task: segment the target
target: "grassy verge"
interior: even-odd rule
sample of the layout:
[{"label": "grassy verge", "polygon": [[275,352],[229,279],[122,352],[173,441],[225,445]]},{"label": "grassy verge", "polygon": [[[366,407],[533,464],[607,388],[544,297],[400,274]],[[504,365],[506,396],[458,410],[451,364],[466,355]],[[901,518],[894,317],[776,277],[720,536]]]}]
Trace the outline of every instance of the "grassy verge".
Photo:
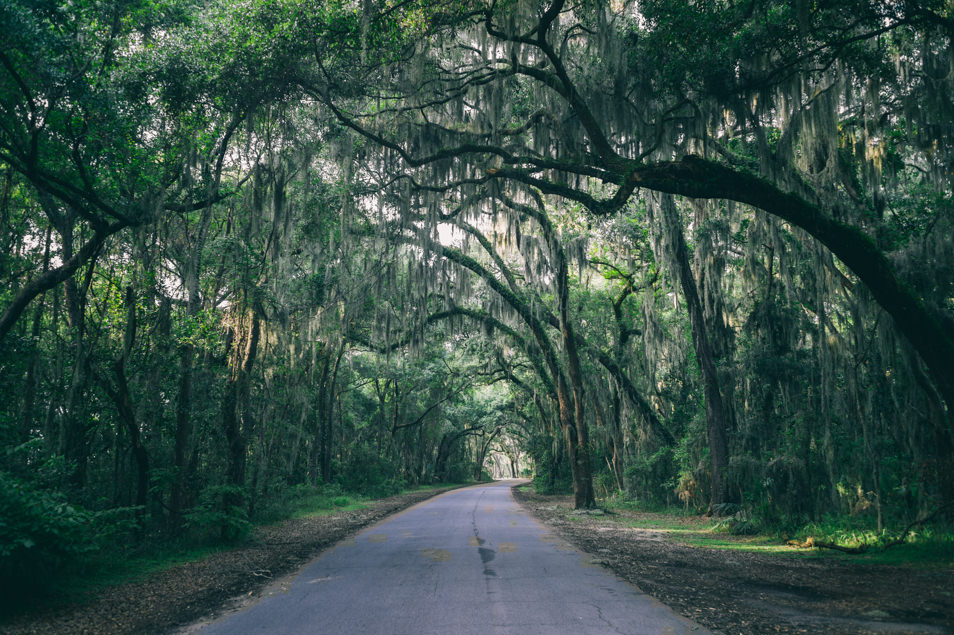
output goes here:
[{"label": "grassy verge", "polygon": [[[890,565],[907,565],[929,568],[954,566],[954,530],[948,527],[930,527],[910,533],[904,543],[884,549],[880,545],[893,537],[888,534],[880,535],[872,529],[848,530],[836,521],[805,526],[790,534],[773,531],[754,532],[749,535],[734,535],[731,530],[738,523],[732,519],[717,519],[688,514],[682,510],[670,510],[666,512],[640,512],[611,506],[607,509],[613,513],[614,521],[635,529],[662,533],[669,539],[695,547],[752,552],[795,558],[821,558],[856,563]],[[809,548],[793,546],[791,542],[804,545],[810,538],[817,542],[828,542],[847,547],[870,546],[865,553],[851,554],[825,548]]]},{"label": "grassy verge", "polygon": [[[750,552],[789,558],[818,558],[852,563],[915,567],[929,569],[954,567],[954,527],[937,525],[913,529],[903,544],[884,549],[879,546],[894,536],[888,532],[880,534],[864,518],[834,518],[823,522],[806,525],[791,533],[776,531],[751,531],[753,524],[738,518],[711,518],[680,508],[649,508],[625,499],[613,498],[602,501],[602,508],[605,512],[600,521],[641,531],[659,534],[669,540],[695,547]],[[848,548],[866,544],[870,546],[866,553],[850,554],[824,548],[801,548],[790,545],[790,541],[804,544],[810,537],[817,541],[831,542]],[[581,522],[594,516],[574,514],[567,504],[565,518],[571,522]],[[737,535],[732,532],[744,522],[749,529],[747,535]],[[534,491],[528,486],[524,486],[528,492]]]},{"label": "grassy verge", "polygon": [[[386,497],[379,498],[363,496],[359,494],[318,494],[305,497],[297,503],[290,517],[297,518],[324,516],[367,508],[376,501]],[[420,485],[404,488],[400,494],[429,491],[435,491],[447,488],[455,484],[433,484],[429,485]]]}]

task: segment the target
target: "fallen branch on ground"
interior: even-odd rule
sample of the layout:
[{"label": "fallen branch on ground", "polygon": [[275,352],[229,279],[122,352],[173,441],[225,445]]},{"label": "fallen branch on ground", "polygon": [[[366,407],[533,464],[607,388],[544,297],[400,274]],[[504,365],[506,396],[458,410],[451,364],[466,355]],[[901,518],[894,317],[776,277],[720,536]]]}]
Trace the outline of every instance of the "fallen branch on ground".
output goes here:
[{"label": "fallen branch on ground", "polygon": [[[803,542],[791,540],[785,544],[799,548],[826,548],[850,554],[861,554],[867,552],[871,546],[867,543],[853,547],[844,546],[830,541],[816,540],[812,535]],[[905,543],[908,536],[913,528],[931,521],[953,504],[948,504],[940,507],[930,514],[916,519],[905,527],[898,537],[885,542],[879,546],[881,551]]]},{"label": "fallen branch on ground", "polygon": [[839,551],[851,554],[859,554],[867,552],[870,546],[867,543],[854,547],[843,546],[833,542],[827,541],[816,540],[813,536],[809,536],[803,543],[796,540],[790,540],[786,544],[799,548],[825,548]]}]

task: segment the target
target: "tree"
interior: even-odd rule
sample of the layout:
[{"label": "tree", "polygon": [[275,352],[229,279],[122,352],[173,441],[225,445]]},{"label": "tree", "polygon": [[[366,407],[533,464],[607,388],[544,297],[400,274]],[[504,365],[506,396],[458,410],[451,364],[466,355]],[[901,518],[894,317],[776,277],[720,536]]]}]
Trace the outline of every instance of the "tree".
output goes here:
[{"label": "tree", "polygon": [[[950,184],[938,169],[950,161],[948,136],[941,134],[937,151],[926,152],[922,134],[904,122],[909,114],[932,131],[949,114],[941,85],[888,74],[894,59],[910,68],[931,68],[950,51],[949,19],[941,8],[928,4],[889,8],[853,3],[796,15],[791,5],[764,1],[718,8],[662,2],[608,11],[599,3],[556,1],[539,10],[527,4],[473,6],[453,16],[434,8],[427,33],[408,45],[407,73],[391,73],[390,58],[355,61],[355,74],[324,66],[302,82],[306,89],[335,113],[341,122],[381,147],[379,171],[402,173],[394,180],[473,197],[482,186],[515,188],[579,202],[594,216],[616,213],[641,190],[702,199],[721,199],[753,206],[803,230],[837,256],[865,285],[919,355],[947,404],[954,402],[954,374],[949,363],[954,346],[946,321],[951,319],[939,296],[926,303],[888,258],[898,244],[884,239],[905,216],[885,203],[907,198],[913,186],[941,192]],[[948,198],[927,197],[927,217],[940,218],[951,213]],[[375,96],[368,102],[353,80],[374,76]],[[383,94],[391,105],[383,110],[373,106]],[[879,78],[869,83],[850,80],[874,73]],[[348,86],[348,102],[340,98],[339,86]],[[890,164],[902,152],[910,159]],[[920,99],[933,107],[914,109]],[[706,64],[695,58],[706,50]]]}]

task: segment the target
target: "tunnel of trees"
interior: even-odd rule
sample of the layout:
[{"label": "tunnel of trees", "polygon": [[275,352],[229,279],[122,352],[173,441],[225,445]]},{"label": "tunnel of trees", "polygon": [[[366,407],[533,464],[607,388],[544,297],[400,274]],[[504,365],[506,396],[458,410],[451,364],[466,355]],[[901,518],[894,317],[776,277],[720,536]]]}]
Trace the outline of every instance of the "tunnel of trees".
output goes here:
[{"label": "tunnel of trees", "polygon": [[539,489],[573,492],[579,508],[611,495],[726,514],[742,510],[766,527],[792,526],[831,516],[869,515],[881,528],[954,507],[954,11],[946,0],[711,0],[571,1],[283,0],[3,1],[0,5],[0,554],[8,566],[54,566],[110,540],[241,534],[251,521],[279,516],[295,496],[324,486],[382,496],[414,484],[495,476],[533,476]]}]

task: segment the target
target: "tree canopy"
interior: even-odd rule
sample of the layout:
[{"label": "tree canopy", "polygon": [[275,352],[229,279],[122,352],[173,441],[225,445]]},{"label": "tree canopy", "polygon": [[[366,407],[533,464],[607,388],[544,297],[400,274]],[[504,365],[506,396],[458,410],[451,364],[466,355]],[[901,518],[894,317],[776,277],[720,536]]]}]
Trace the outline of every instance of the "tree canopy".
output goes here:
[{"label": "tree canopy", "polygon": [[24,521],[0,532],[0,554],[15,568],[41,559],[49,568],[74,557],[76,526],[104,536],[108,524],[134,542],[151,533],[236,538],[251,520],[280,515],[304,489],[343,488],[381,495],[404,485],[500,473],[532,475],[541,488],[572,488],[579,508],[611,495],[730,513],[741,508],[767,526],[795,525],[829,514],[871,514],[880,527],[954,504],[954,12],[944,0],[816,2],[744,1],[396,1],[24,2],[0,3],[0,479],[0,508]]}]

